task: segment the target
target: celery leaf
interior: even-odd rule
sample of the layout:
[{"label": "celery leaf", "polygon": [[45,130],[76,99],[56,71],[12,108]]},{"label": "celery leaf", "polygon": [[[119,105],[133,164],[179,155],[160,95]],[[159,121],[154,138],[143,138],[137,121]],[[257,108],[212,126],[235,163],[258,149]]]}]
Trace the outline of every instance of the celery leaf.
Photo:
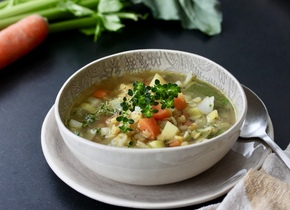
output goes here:
[{"label": "celery leaf", "polygon": [[169,0],[165,1],[155,0],[132,0],[134,4],[141,3],[147,6],[151,10],[153,17],[157,19],[170,20],[179,20],[183,28],[188,29],[197,29],[208,35],[215,35],[220,33],[221,31],[222,14],[219,8],[220,4],[218,0]]},{"label": "celery leaf", "polygon": [[60,2],[60,7],[64,9],[66,9],[75,15],[75,16],[80,17],[84,16],[93,15],[94,13],[94,11],[86,7],[81,6],[77,4],[72,1],[67,1],[63,2]]},{"label": "celery leaf", "polygon": [[123,9],[123,5],[121,1],[119,0],[100,0],[98,6],[98,12],[103,13],[111,13],[121,11],[119,10]]}]

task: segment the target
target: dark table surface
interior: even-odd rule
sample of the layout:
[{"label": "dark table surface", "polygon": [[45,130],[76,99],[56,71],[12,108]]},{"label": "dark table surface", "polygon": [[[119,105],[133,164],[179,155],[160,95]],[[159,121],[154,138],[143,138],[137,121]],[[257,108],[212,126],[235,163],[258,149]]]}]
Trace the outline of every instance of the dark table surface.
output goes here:
[{"label": "dark table surface", "polygon": [[[195,53],[206,57],[222,65],[229,71],[242,83],[254,90],[265,102],[273,122],[276,142],[284,150],[289,143],[290,115],[289,93],[290,89],[290,6],[288,0],[254,0],[250,1],[234,0],[221,0],[223,16],[222,33],[213,37],[209,37],[197,31],[182,30],[179,23],[146,20],[135,23],[128,23],[126,28],[120,33],[105,33],[96,44],[91,38],[77,32],[67,32],[56,34],[52,34],[35,50],[8,67],[0,71],[0,188],[0,209],[125,209],[125,207],[120,207],[107,204],[91,199],[79,193],[60,180],[49,167],[44,157],[41,146],[41,128],[44,118],[53,104],[58,91],[67,78],[82,66],[96,59],[115,53],[127,50],[149,48],[172,49]],[[180,209],[193,209],[221,201],[223,197],[198,205],[186,207]]]}]

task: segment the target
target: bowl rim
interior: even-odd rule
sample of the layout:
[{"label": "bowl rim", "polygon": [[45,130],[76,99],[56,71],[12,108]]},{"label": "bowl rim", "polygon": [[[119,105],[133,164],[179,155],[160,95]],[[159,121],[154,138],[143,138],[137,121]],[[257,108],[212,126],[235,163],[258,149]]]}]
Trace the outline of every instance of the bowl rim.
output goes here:
[{"label": "bowl rim", "polygon": [[[85,145],[90,146],[96,149],[101,149],[107,151],[116,152],[137,153],[162,153],[171,151],[176,152],[174,151],[185,150],[204,146],[210,143],[226,136],[234,130],[236,130],[244,121],[247,111],[247,99],[243,88],[240,82],[226,69],[217,63],[203,56],[194,53],[183,51],[178,50],[160,49],[138,49],[134,50],[123,51],[99,58],[99,59],[94,60],[80,68],[70,76],[67,79],[63,84],[59,90],[56,97],[54,105],[54,113],[58,128],[67,134],[70,139],[76,140],[80,143]],[[232,126],[225,132],[215,137],[211,138],[206,141],[179,147],[157,148],[133,148],[117,147],[100,144],[88,140],[82,137],[76,135],[71,132],[64,124],[59,114],[59,102],[63,91],[70,81],[82,71],[88,67],[93,65],[98,62],[112,57],[116,57],[121,55],[142,52],[158,52],[166,52],[186,54],[200,58],[214,64],[227,73],[231,78],[237,84],[238,90],[241,94],[243,99],[243,108],[240,116]]]}]

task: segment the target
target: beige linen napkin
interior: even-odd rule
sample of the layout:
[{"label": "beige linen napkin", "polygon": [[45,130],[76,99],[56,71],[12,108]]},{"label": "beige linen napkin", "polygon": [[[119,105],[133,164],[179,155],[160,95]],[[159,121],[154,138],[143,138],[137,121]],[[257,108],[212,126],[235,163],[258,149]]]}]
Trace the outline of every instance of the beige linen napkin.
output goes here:
[{"label": "beige linen napkin", "polygon": [[[240,182],[229,192],[221,203],[200,208],[197,210],[290,210],[290,171],[284,163],[273,153],[266,158],[261,170],[250,169]],[[285,152],[288,157],[290,157],[290,143],[285,151]]]}]

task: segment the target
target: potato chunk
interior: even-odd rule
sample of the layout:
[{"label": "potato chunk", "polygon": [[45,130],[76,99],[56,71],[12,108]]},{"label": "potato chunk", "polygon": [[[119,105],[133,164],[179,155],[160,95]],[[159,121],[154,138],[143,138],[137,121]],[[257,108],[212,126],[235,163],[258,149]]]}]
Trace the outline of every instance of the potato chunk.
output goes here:
[{"label": "potato chunk", "polygon": [[160,82],[160,84],[166,84],[167,82],[163,79],[162,75],[161,77],[158,73],[156,73],[150,83],[150,86],[154,86],[155,84],[155,80],[157,80],[157,78]]},{"label": "potato chunk", "polygon": [[172,139],[174,136],[180,132],[178,128],[174,125],[171,122],[167,121],[164,128],[163,129],[160,135],[159,139],[164,139],[162,140],[168,139]]}]

